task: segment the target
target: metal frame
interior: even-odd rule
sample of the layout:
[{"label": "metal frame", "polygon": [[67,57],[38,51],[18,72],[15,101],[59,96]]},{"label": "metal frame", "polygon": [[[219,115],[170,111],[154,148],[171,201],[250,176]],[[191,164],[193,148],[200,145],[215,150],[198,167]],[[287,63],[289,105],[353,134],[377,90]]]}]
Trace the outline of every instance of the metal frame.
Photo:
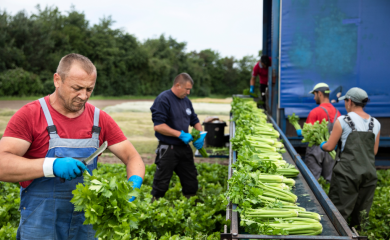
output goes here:
[{"label": "metal frame", "polygon": [[272,40],[271,44],[272,54],[272,77],[276,78],[275,84],[272,89],[272,93],[273,103],[271,108],[272,110],[272,117],[277,120],[278,99],[279,99],[278,95],[279,83],[279,49],[280,19],[280,0],[272,0],[272,21],[271,25],[272,29]]},{"label": "metal frame", "polygon": [[[221,233],[221,240],[240,239],[318,239],[326,240],[341,239],[356,239],[367,240],[367,237],[363,236],[359,236],[353,232],[348,226],[346,222],[334,205],[330,200],[310,171],[304,163],[282,131],[271,116],[267,114],[268,119],[279,133],[284,142],[285,147],[295,163],[298,169],[321,205],[337,231],[342,236],[319,236],[283,235],[262,235],[240,234],[239,229],[238,213],[234,211],[238,205],[229,203],[226,212],[226,219],[230,219],[231,221],[230,233]],[[229,171],[228,178],[230,179],[234,171],[231,166],[236,160],[236,153],[230,145],[229,154]],[[235,133],[235,122],[231,121],[230,128],[230,138],[233,138]]]}]

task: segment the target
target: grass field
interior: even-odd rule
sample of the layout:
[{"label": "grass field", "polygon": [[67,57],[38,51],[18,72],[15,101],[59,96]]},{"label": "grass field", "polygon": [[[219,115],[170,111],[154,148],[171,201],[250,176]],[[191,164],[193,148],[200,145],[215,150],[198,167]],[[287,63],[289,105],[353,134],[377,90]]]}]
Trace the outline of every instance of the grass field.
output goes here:
[{"label": "grass field", "polygon": [[[128,138],[133,144],[139,153],[153,153],[156,148],[157,144],[157,140],[154,135],[153,124],[150,113],[130,112],[114,113],[110,114]],[[229,115],[219,115],[220,119],[226,121],[229,125]],[[203,122],[207,115],[198,115],[200,122]],[[227,133],[227,129],[229,128],[225,128],[225,132]]]}]

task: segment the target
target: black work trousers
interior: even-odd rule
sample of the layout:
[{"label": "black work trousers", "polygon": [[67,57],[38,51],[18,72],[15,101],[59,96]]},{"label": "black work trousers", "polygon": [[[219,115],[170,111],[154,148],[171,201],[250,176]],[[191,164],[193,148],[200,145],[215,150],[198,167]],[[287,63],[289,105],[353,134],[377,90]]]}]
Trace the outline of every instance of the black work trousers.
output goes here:
[{"label": "black work trousers", "polygon": [[261,95],[260,97],[263,102],[263,108],[266,109],[266,90],[268,86],[269,85],[264,84],[260,84],[260,95]]},{"label": "black work trousers", "polygon": [[197,171],[194,162],[193,151],[189,145],[168,145],[161,142],[158,147],[156,152],[157,154],[155,162],[157,166],[153,182],[152,190],[151,194],[156,198],[163,197],[168,189],[171,178],[174,171],[178,176],[182,186],[182,191],[183,195],[195,195],[198,189]]}]

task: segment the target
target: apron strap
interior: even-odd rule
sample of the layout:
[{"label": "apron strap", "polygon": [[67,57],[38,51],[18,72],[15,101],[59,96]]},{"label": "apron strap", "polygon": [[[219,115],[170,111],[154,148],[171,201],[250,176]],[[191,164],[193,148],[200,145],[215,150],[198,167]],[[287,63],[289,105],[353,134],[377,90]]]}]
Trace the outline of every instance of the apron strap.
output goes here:
[{"label": "apron strap", "polygon": [[99,139],[99,135],[101,130],[101,127],[99,127],[99,123],[100,109],[96,107],[95,106],[94,117],[94,124],[92,128],[92,138],[97,139]]},{"label": "apron strap", "polygon": [[[320,106],[320,108],[321,108],[326,112],[327,118],[327,120],[330,124],[330,120],[328,112],[326,109]],[[337,113],[337,112],[336,111],[336,113]]]},{"label": "apron strap", "polygon": [[333,123],[335,123],[336,120],[338,116],[338,112],[336,108],[336,112]]},{"label": "apron strap", "polygon": [[53,121],[49,110],[47,106],[46,102],[44,98],[40,98],[39,101],[40,104],[42,108],[48,125],[47,129],[51,139],[56,138],[60,138],[58,134],[57,135],[57,130],[55,124],[54,126]]},{"label": "apron strap", "polygon": [[357,131],[355,127],[355,125],[349,115],[347,114],[344,119],[345,122],[351,127],[352,131]]},{"label": "apron strap", "polygon": [[370,120],[368,132],[373,132],[374,124],[374,118],[371,117]]}]

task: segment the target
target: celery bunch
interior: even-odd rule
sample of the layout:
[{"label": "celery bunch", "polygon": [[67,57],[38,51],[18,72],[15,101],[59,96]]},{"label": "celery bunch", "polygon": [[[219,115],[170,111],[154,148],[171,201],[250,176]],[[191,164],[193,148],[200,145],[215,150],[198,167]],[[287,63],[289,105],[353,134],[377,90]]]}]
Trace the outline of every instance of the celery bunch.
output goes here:
[{"label": "celery bunch", "polygon": [[[193,138],[193,140],[194,142],[200,138],[200,131],[194,128],[193,128],[191,132],[191,134]],[[204,148],[203,146],[202,148],[198,150],[199,152],[202,156],[203,157],[208,157],[208,155],[205,149]]]},{"label": "celery bunch", "polygon": [[249,95],[255,98],[258,98],[258,95],[254,93],[250,93],[250,89],[248,88],[243,90],[243,95]]},{"label": "celery bunch", "polygon": [[[310,147],[314,145],[320,145],[323,141],[328,141],[329,137],[329,131],[327,126],[328,124],[328,120],[327,122],[324,118],[320,124],[318,120],[313,125],[309,123],[305,123],[302,132],[302,134],[304,138],[301,142],[308,142]],[[329,152],[330,155],[334,160],[336,156],[336,153],[333,149],[333,151]]]},{"label": "celery bunch", "polygon": [[288,118],[289,122],[293,125],[296,130],[301,130],[301,128],[299,124],[299,117],[293,113],[293,114],[288,116]]}]

